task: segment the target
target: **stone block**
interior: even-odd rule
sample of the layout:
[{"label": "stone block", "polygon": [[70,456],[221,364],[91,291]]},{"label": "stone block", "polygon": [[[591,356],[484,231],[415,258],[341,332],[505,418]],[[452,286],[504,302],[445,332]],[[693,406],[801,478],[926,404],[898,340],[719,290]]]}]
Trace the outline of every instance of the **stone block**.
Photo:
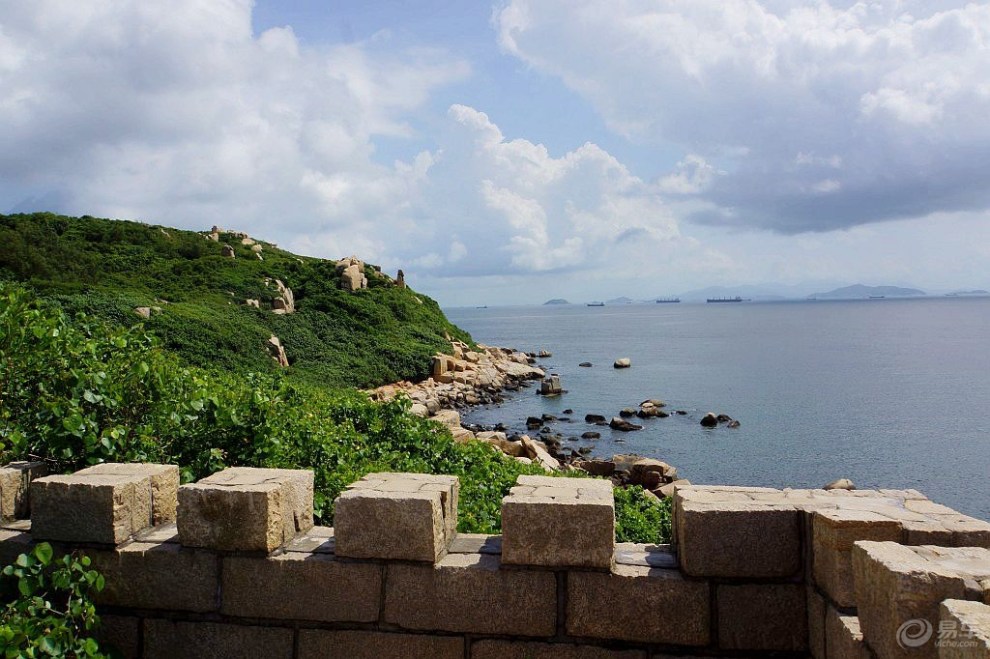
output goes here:
[{"label": "stone block", "polygon": [[462,659],[464,655],[464,638],[454,637],[344,630],[338,631],[300,630],[298,659],[323,659],[329,657],[338,657],[350,659]]},{"label": "stone block", "polygon": [[612,565],[614,552],[615,517],[612,484],[606,480],[529,476],[521,476],[502,504],[502,561],[507,564],[553,567],[577,567],[607,569]]},{"label": "stone block", "polygon": [[0,529],[0,569],[5,566],[13,563],[20,554],[30,552],[33,548],[33,539],[29,532],[7,529]]},{"label": "stone block", "polygon": [[74,474],[50,476],[35,479],[31,485],[32,534],[36,540],[121,544],[134,534],[150,526],[152,517],[151,489],[148,476],[96,474],[86,475]]},{"label": "stone block", "polygon": [[853,583],[851,551],[854,542],[860,540],[885,541],[899,541],[902,537],[902,527],[900,522],[869,510],[824,509],[815,511],[812,515],[813,568],[815,581],[836,605],[842,607],[853,607],[856,603]]},{"label": "stone block", "polygon": [[313,472],[308,470],[264,469],[237,467],[224,470],[194,483],[179,487],[179,506],[177,524],[180,541],[184,546],[203,547],[224,551],[258,551],[269,553],[291,541],[298,534],[313,528],[312,496],[313,492]]},{"label": "stone block", "polygon": [[136,617],[100,613],[100,625],[96,633],[96,637],[101,647],[105,652],[111,649],[116,650],[123,659],[137,659],[141,656],[139,649],[140,645],[141,619]]},{"label": "stone block", "polygon": [[212,612],[218,609],[217,592],[219,584],[219,560],[212,552],[184,548],[174,543],[152,543],[134,542],[116,550],[87,551],[93,562],[93,567],[105,576],[106,588],[96,596],[96,603],[133,609],[163,609],[177,611]]},{"label": "stone block", "polygon": [[135,463],[105,463],[86,468],[76,473],[76,475],[114,475],[147,477],[150,494],[152,514],[151,524],[155,526],[176,521],[177,493],[180,481],[180,474],[178,466],[170,465]]},{"label": "stone block", "polygon": [[689,646],[704,646],[710,642],[710,590],[708,582],[686,579],[678,571],[640,566],[616,565],[612,573],[571,571],[567,575],[566,628],[570,636]]},{"label": "stone block", "polygon": [[274,557],[227,557],[223,559],[222,596],[221,613],[232,616],[330,622],[374,622],[378,620],[381,600],[382,566],[369,563],[343,563],[330,554],[289,552]]},{"label": "stone block", "polygon": [[813,659],[826,659],[826,628],[825,630],[827,605],[824,598],[810,584],[806,586],[807,597],[808,627],[808,649]]},{"label": "stone block", "polygon": [[247,657],[264,657],[268,659],[291,659],[293,655],[293,630],[289,628],[268,627],[201,622],[187,622],[158,619],[145,619],[144,624],[144,659],[173,659],[179,657],[186,659],[243,659]]},{"label": "stone block", "polygon": [[646,659],[646,653],[641,650],[617,650],[588,645],[576,645],[568,643],[548,643],[486,639],[474,642],[471,646],[469,657],[473,659]]},{"label": "stone block", "polygon": [[443,557],[456,534],[459,483],[456,477],[439,475],[378,473],[368,475],[350,486],[336,501],[334,522],[336,554],[346,557],[421,561],[434,563]]},{"label": "stone block", "polygon": [[717,585],[718,646],[725,650],[789,651],[794,652],[806,651],[808,635],[807,627],[806,588],[801,584],[743,584],[743,585]]},{"label": "stone block", "polygon": [[[906,647],[899,640],[899,635],[911,639],[913,633],[938,627],[940,601],[947,599],[979,599],[982,595],[977,586],[980,579],[990,577],[990,550],[979,548],[906,547],[892,542],[863,542],[855,543],[852,556],[858,613],[865,642],[880,659],[903,657],[933,658],[937,655],[935,640],[931,635],[923,642]],[[901,627],[910,623],[906,630]]]},{"label": "stone block", "polygon": [[956,600],[946,600],[940,604],[940,623],[938,628],[940,633],[938,652],[939,659],[990,659],[990,606],[976,602]]},{"label": "stone block", "polygon": [[[701,577],[749,578],[791,577],[801,572],[801,520],[798,509],[785,501],[783,494],[772,490],[768,492],[749,492],[758,488],[705,488],[693,486],[677,489],[674,500],[674,519],[678,558],[685,574]],[[760,500],[753,499],[750,494],[767,496]]]},{"label": "stone block", "polygon": [[555,575],[549,572],[501,569],[499,556],[485,554],[449,554],[436,565],[388,564],[386,577],[384,618],[387,623],[414,630],[458,632],[523,636],[552,636],[556,629],[557,595]]},{"label": "stone block", "polygon": [[843,615],[830,606],[826,615],[827,659],[870,659],[870,653],[863,640],[859,620],[856,616]]},{"label": "stone block", "polygon": [[0,469],[0,520],[5,521],[28,518],[30,514],[30,482],[36,478],[42,477],[48,472],[44,462],[34,462],[20,461],[10,463]]}]

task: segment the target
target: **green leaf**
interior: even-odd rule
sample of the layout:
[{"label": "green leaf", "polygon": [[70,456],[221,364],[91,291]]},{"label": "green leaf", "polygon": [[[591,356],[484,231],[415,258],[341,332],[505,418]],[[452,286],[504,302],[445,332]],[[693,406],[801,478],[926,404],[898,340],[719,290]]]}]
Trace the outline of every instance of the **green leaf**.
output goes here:
[{"label": "green leaf", "polygon": [[41,542],[34,549],[34,554],[43,565],[48,565],[53,557],[53,548],[48,542]]}]

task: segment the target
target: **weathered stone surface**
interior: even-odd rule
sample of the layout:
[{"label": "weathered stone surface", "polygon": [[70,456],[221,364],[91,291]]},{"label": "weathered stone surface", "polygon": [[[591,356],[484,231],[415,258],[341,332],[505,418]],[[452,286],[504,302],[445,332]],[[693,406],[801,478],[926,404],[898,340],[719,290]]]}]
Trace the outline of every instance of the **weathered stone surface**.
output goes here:
[{"label": "weathered stone surface", "polygon": [[95,635],[102,648],[115,648],[124,659],[136,659],[140,656],[139,651],[140,644],[141,618],[100,613],[100,624]]},{"label": "weathered stone surface", "polygon": [[572,571],[567,574],[567,633],[573,636],[692,646],[704,646],[710,642],[710,607],[708,582],[685,579],[678,571],[640,566],[617,565],[611,573],[601,573]]},{"label": "weathered stone surface", "polygon": [[28,518],[30,513],[30,500],[29,493],[31,481],[36,478],[43,477],[47,472],[45,464],[41,462],[18,461],[10,463],[0,469],[0,520],[5,521]]},{"label": "weathered stone surface", "polygon": [[436,562],[444,555],[456,532],[457,508],[459,483],[456,477],[442,475],[377,473],[368,475],[352,485],[336,501],[334,525],[336,542],[336,552],[340,557],[394,559]]},{"label": "weathered stone surface", "polygon": [[9,529],[0,529],[0,566],[5,566],[13,563],[20,554],[30,552],[33,546],[33,540],[29,532]]},{"label": "weathered stone surface", "polygon": [[897,521],[868,510],[824,509],[815,511],[812,516],[813,568],[815,581],[839,607],[851,607],[856,605],[852,568],[851,549],[856,540],[899,541],[902,537],[901,524]]},{"label": "weathered stone surface", "polygon": [[43,477],[32,481],[31,488],[32,534],[36,539],[72,542],[89,542],[107,544],[120,544],[134,534],[150,525],[152,508],[150,483],[147,476],[102,474],[82,475],[75,474]]},{"label": "weathered stone surface", "polygon": [[383,566],[369,563],[343,563],[330,554],[310,554],[299,552],[289,552],[275,557],[224,557],[221,612],[232,616],[324,621],[374,622],[379,618]]},{"label": "weathered stone surface", "polygon": [[823,597],[810,585],[806,585],[808,622],[808,649],[813,659],[826,659],[826,636],[825,621],[827,605]]},{"label": "weathered stone surface", "polygon": [[158,619],[145,619],[144,624],[144,659],[174,659],[178,657],[185,659],[243,659],[247,657],[264,657],[268,659],[290,659],[293,655],[293,629],[200,622],[180,622]]},{"label": "weathered stone surface", "polygon": [[843,615],[833,608],[829,607],[826,617],[827,659],[870,659],[870,653],[863,640],[859,620],[856,616]]},{"label": "weathered stone surface", "polygon": [[807,616],[805,587],[800,584],[745,584],[741,585],[718,585],[717,590],[718,644],[720,648],[738,650],[760,650],[805,651],[807,647]]},{"label": "weathered stone surface", "polygon": [[180,479],[179,467],[175,465],[168,465],[137,463],[106,463],[88,467],[76,473],[78,475],[115,475],[147,477],[149,482],[152,514],[151,525],[157,525],[176,521],[177,495]]},{"label": "weathered stone surface", "polygon": [[552,636],[556,628],[557,595],[555,576],[549,572],[500,569],[499,557],[494,555],[468,554],[450,554],[436,565],[389,564],[387,568],[384,621],[407,629],[526,636]]},{"label": "weathered stone surface", "polygon": [[288,542],[297,534],[311,529],[313,525],[313,471],[306,470],[237,468],[224,469],[196,483],[180,486],[177,524],[180,540],[184,546],[205,547],[225,551],[259,551],[270,552]]},{"label": "weathered stone surface", "polygon": [[892,542],[855,542],[852,558],[859,618],[866,643],[881,659],[896,657],[935,657],[937,653],[933,638],[917,647],[903,648],[898,644],[898,630],[906,621],[919,620],[937,629],[939,617],[939,603],[945,599],[969,599],[977,596],[974,586],[982,578],[990,576],[990,550],[979,548],[906,547]]},{"label": "weathered stone surface", "polygon": [[801,570],[800,512],[793,506],[784,502],[782,495],[770,490],[775,498],[768,501],[755,501],[746,488],[712,488],[689,486],[676,489],[674,500],[674,517],[678,556],[685,573],[693,576],[742,578],[789,577]]},{"label": "weathered stone surface", "polygon": [[299,634],[299,659],[323,659],[329,657],[338,657],[350,659],[462,659],[464,655],[464,639],[459,637],[450,637],[364,631],[335,631],[301,630]]},{"label": "weathered stone surface", "polygon": [[211,552],[183,548],[175,543],[154,543],[134,542],[120,549],[109,551],[88,551],[95,569],[105,576],[106,588],[95,597],[98,604],[140,609],[164,609],[178,611],[208,612],[218,610],[217,591],[219,583],[219,559]]},{"label": "weathered stone surface", "polygon": [[990,606],[976,602],[957,600],[946,600],[940,604],[940,624],[938,629],[946,629],[946,634],[939,646],[938,653],[939,659],[990,659]]},{"label": "weathered stone surface", "polygon": [[587,645],[577,645],[566,643],[547,643],[499,640],[483,640],[472,643],[469,655],[471,659],[646,659],[646,653],[641,650],[615,650]]},{"label": "weathered stone surface", "polygon": [[502,525],[503,529],[502,560],[507,564],[553,567],[583,567],[607,569],[611,566],[614,552],[614,532],[615,518],[612,486],[610,481],[532,476],[520,476],[516,485],[502,502]]}]

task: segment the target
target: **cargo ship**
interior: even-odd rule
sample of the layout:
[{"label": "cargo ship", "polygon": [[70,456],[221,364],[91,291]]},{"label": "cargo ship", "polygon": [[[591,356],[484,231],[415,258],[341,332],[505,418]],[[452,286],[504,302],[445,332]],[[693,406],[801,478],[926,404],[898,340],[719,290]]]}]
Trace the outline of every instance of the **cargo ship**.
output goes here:
[{"label": "cargo ship", "polygon": [[656,299],[656,304],[676,303],[680,303],[680,299],[676,297],[672,298],[660,298]]},{"label": "cargo ship", "polygon": [[708,298],[706,303],[725,303],[742,302],[743,300],[739,295],[734,297],[714,298]]}]

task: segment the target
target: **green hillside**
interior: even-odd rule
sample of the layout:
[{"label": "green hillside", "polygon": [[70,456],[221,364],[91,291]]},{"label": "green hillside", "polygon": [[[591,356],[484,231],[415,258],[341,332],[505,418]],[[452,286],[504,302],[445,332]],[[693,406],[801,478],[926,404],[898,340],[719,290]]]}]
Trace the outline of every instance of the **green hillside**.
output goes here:
[{"label": "green hillside", "polygon": [[[371,266],[365,266],[368,288],[351,292],[341,289],[335,261],[293,255],[255,237],[261,247],[243,243],[240,234],[221,232],[218,241],[210,240],[207,232],[201,233],[126,221],[38,213],[22,215],[0,215],[0,279],[22,282],[43,298],[58,302],[70,315],[79,311],[124,327],[143,321],[134,313],[137,306],[154,309],[144,327],[186,364],[238,373],[278,371],[264,344],[273,333],[280,338],[289,359],[288,378],[326,386],[370,386],[403,379],[425,378],[432,354],[451,349],[445,335],[469,341],[470,337],[447,321],[436,302],[394,282]],[[278,293],[273,280],[280,280],[294,293],[296,313],[276,315],[271,306]],[[234,259],[221,255],[225,244],[234,248]],[[258,300],[259,307],[247,305],[246,300]]]}]

